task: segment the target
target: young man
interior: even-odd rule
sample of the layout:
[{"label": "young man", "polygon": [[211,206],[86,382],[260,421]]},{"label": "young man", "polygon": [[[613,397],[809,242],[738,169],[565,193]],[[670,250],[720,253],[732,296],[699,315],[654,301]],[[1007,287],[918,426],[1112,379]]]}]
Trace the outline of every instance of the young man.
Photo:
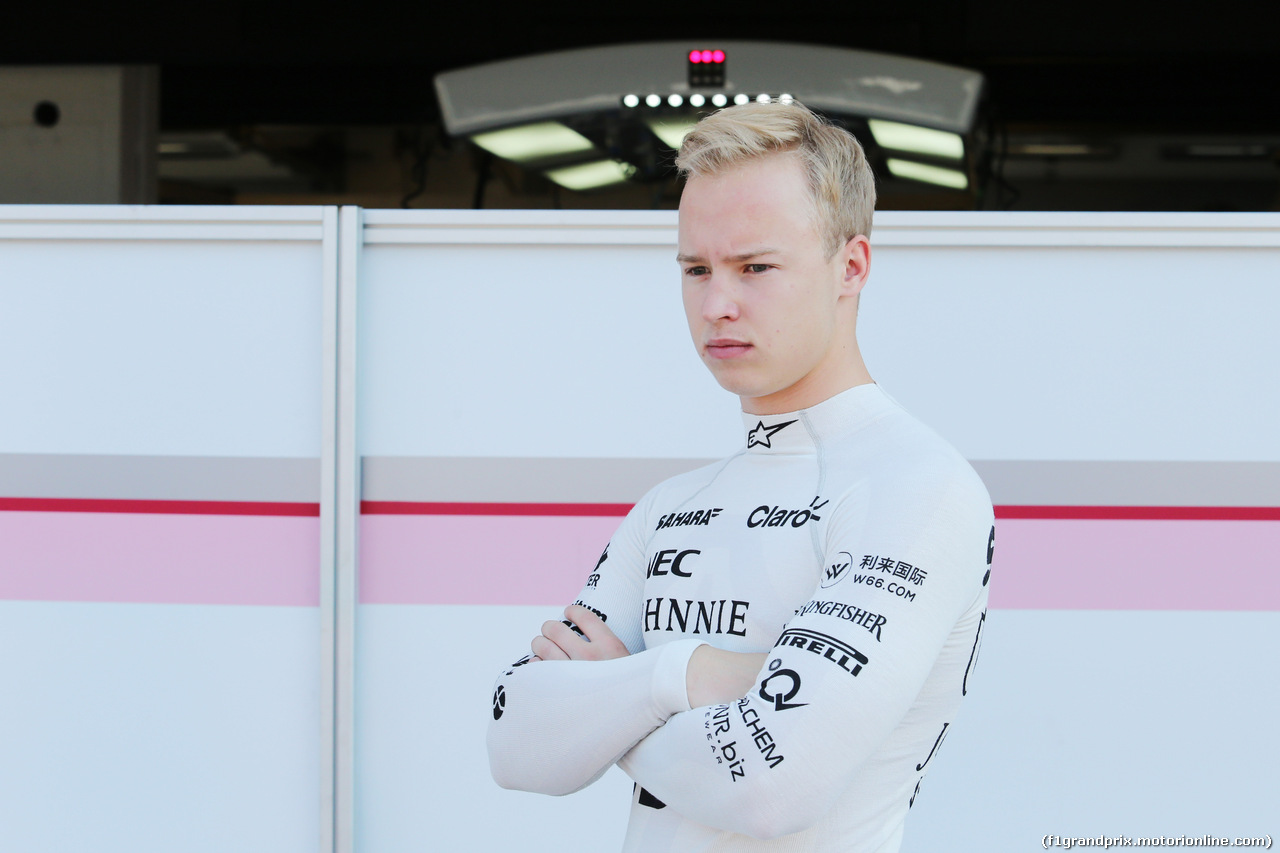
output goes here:
[{"label": "young man", "polygon": [[498,677],[488,741],[492,773],[502,786],[562,795],[587,785],[616,763],[636,781],[625,848],[629,851],[895,851],[901,842],[905,815],[965,693],[984,619],[994,532],[990,499],[972,468],[950,446],[906,413],[873,382],[860,356],[855,334],[858,298],[869,273],[873,178],[857,141],[796,104],[732,107],[705,118],[685,140],[677,164],[688,179],[680,207],[678,253],[686,313],[696,350],[721,385],[742,399],[744,445],[737,455],[658,485],[635,506],[612,539],[564,622],[547,622],[527,657]]}]

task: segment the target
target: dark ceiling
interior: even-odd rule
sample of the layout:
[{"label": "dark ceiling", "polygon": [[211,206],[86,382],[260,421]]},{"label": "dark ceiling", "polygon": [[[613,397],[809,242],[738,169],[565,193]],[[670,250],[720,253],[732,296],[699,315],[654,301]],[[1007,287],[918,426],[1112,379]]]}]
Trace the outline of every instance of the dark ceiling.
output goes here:
[{"label": "dark ceiling", "polygon": [[1280,131],[1280,15],[1275,2],[1129,3],[1101,0],[1041,3],[1024,0],[901,0],[881,5],[794,0],[773,6],[692,4],[661,10],[576,1],[499,9],[491,4],[331,3],[265,0],[192,4],[131,0],[91,7],[62,0],[26,0],[6,8],[0,34],[0,64],[141,63],[161,66],[161,121],[166,130],[248,124],[391,124],[434,119],[437,110],[430,82],[438,71],[519,55],[595,44],[688,37],[747,38],[819,43],[905,54],[973,68],[985,73],[996,114],[1005,122],[1058,127],[1100,125],[1156,130],[1261,133]]}]

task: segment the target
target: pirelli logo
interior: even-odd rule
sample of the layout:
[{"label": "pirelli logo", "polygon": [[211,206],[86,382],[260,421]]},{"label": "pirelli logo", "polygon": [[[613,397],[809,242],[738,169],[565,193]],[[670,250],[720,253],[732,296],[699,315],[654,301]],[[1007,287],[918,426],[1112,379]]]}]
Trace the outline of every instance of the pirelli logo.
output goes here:
[{"label": "pirelli logo", "polygon": [[864,665],[869,663],[869,658],[845,642],[820,632],[799,628],[785,630],[775,644],[775,648],[799,648],[820,656],[843,669],[852,676],[857,676]]}]

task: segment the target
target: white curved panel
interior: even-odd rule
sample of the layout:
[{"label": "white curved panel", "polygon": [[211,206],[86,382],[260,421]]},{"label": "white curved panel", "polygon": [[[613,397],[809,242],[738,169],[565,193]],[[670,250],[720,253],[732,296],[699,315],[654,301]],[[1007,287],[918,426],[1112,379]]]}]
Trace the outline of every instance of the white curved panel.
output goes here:
[{"label": "white curved panel", "polygon": [[90,241],[0,241],[0,302],[0,386],[5,388],[8,417],[0,419],[0,448],[13,453],[92,453],[101,454],[316,457],[320,455],[321,322],[321,255],[318,242]]},{"label": "white curved panel", "polygon": [[738,438],[737,400],[719,388],[697,360],[684,320],[673,247],[366,245],[361,294],[361,454],[372,455],[716,457],[730,451]]}]

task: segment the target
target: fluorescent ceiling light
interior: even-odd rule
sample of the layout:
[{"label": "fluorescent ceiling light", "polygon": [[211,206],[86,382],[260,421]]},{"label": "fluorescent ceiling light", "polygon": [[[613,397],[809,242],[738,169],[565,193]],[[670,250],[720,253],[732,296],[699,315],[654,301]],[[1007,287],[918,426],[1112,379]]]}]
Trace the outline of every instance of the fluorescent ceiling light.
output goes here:
[{"label": "fluorescent ceiling light", "polygon": [[670,148],[679,150],[684,138],[694,127],[697,122],[674,119],[651,119],[646,122],[652,132]]},{"label": "fluorescent ceiling light", "polygon": [[478,134],[471,137],[472,141],[494,155],[517,162],[529,162],[556,156],[593,150],[593,144],[586,138],[559,122],[542,122]]},{"label": "fluorescent ceiling light", "polygon": [[887,159],[887,165],[890,172],[896,177],[909,179],[961,190],[968,188],[968,180],[965,174],[955,170],[899,159]]},{"label": "fluorescent ceiling light", "polygon": [[628,180],[635,170],[633,166],[613,160],[601,160],[592,162],[545,171],[545,176],[559,185],[568,189],[580,191],[594,189],[624,182]]},{"label": "fluorescent ceiling light", "polygon": [[872,119],[867,122],[877,143],[884,148],[955,160],[963,159],[963,139],[957,134],[890,121]]},{"label": "fluorescent ceiling light", "polygon": [[1047,157],[1085,157],[1106,152],[1101,152],[1092,145],[1081,143],[1027,143],[1008,146],[1007,150],[1008,156]]}]

